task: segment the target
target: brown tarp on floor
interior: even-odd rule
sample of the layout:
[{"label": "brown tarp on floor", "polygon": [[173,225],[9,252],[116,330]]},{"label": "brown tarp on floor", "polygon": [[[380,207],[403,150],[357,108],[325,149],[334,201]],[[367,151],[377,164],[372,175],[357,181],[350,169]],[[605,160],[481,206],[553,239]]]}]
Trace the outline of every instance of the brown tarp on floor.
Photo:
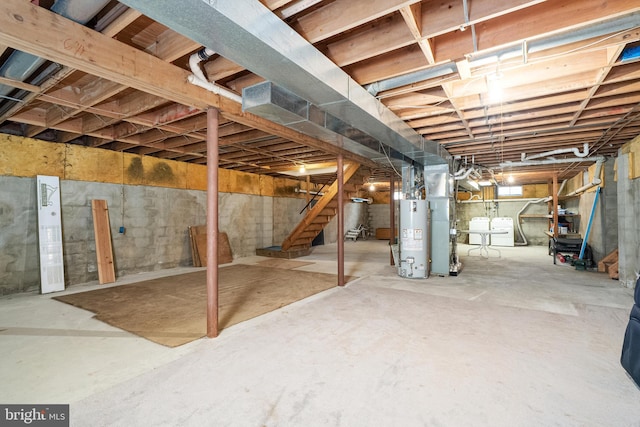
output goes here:
[{"label": "brown tarp on floor", "polygon": [[[206,270],[162,278],[131,284],[54,297],[58,300],[94,312],[96,318],[109,324],[141,336],[157,343],[171,347],[178,346],[202,337],[206,334]],[[269,312],[337,285],[337,275],[311,272],[238,264],[219,268],[219,324],[222,329]]]}]

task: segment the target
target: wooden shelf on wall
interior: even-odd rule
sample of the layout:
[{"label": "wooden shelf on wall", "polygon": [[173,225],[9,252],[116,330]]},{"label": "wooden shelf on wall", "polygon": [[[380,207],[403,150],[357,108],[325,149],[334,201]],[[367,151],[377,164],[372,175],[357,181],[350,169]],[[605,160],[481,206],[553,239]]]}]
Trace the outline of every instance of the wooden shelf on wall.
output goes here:
[{"label": "wooden shelf on wall", "polygon": [[[549,219],[547,218],[551,218],[554,216],[547,214],[521,214],[520,217],[523,218],[544,218]],[[558,214],[558,217],[580,217],[580,214]]]},{"label": "wooden shelf on wall", "polygon": [[[579,239],[581,238],[581,234],[577,233],[562,233],[564,234],[560,234],[556,237],[567,238],[574,238]],[[548,231],[544,231],[544,234],[551,238],[555,237],[554,236],[553,233]]]}]

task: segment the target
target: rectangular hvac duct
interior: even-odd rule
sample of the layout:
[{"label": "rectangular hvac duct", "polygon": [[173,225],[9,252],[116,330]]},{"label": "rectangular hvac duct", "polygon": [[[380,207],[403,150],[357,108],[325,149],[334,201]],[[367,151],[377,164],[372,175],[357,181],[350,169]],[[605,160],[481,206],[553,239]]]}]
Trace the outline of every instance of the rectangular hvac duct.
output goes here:
[{"label": "rectangular hvac duct", "polygon": [[447,164],[442,155],[449,156],[436,142],[427,141],[306,40],[257,0],[220,0],[216,1],[200,0],[120,0],[125,4],[140,11],[149,17],[179,33],[217,52],[224,57],[308,101],[326,112],[421,164]]},{"label": "rectangular hvac duct", "polygon": [[[403,162],[410,162],[414,159],[407,158],[390,147],[381,148],[381,144],[378,140],[354,127],[285,89],[270,82],[263,82],[243,89],[243,110],[288,127],[313,137],[335,145],[342,144],[342,147],[352,152],[379,162],[388,161],[384,154],[386,153],[395,160],[394,166],[401,167]],[[339,136],[343,136],[339,142]]]}]

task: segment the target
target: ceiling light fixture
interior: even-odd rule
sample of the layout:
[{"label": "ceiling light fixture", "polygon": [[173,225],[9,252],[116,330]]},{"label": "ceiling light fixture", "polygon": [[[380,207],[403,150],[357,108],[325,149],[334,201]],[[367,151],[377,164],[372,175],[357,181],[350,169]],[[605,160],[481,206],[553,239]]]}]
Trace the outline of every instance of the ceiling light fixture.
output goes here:
[{"label": "ceiling light fixture", "polygon": [[306,171],[305,165],[303,164],[302,164],[299,169],[299,172],[302,174],[304,174]]},{"label": "ceiling light fixture", "polygon": [[509,175],[507,178],[507,182],[510,184],[512,184],[515,180],[513,176],[514,175]]},{"label": "ceiling light fixture", "polygon": [[503,91],[502,84],[499,82],[502,78],[502,73],[498,71],[494,73],[486,75],[488,95],[490,102],[500,102],[502,99]]},{"label": "ceiling light fixture", "polygon": [[373,192],[374,190],[375,192],[375,188],[374,184],[370,184],[369,187],[369,191]]}]

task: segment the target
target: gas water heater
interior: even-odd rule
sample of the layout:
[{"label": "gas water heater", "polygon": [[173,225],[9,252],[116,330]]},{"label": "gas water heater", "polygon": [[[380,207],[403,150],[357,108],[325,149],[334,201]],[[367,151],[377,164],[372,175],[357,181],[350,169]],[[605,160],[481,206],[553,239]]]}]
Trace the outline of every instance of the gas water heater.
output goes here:
[{"label": "gas water heater", "polygon": [[402,169],[402,195],[399,205],[398,239],[396,264],[400,277],[419,279],[427,278],[429,274],[429,224],[428,220],[429,208],[426,198],[426,192],[423,167],[407,166]]},{"label": "gas water heater", "polygon": [[455,230],[452,234],[450,213],[453,202],[451,197],[453,193],[452,184],[453,180],[450,175],[448,164],[424,166],[405,166],[402,171],[402,197],[399,204],[398,244],[392,247],[399,276],[407,278],[427,278],[431,274],[446,275],[451,273],[451,260],[457,257],[452,251],[452,242],[455,238]]},{"label": "gas water heater", "polygon": [[427,278],[429,270],[428,261],[428,205],[426,200],[416,199],[410,199],[408,200],[400,200],[399,247],[399,256],[398,273],[401,277],[412,278]]}]

